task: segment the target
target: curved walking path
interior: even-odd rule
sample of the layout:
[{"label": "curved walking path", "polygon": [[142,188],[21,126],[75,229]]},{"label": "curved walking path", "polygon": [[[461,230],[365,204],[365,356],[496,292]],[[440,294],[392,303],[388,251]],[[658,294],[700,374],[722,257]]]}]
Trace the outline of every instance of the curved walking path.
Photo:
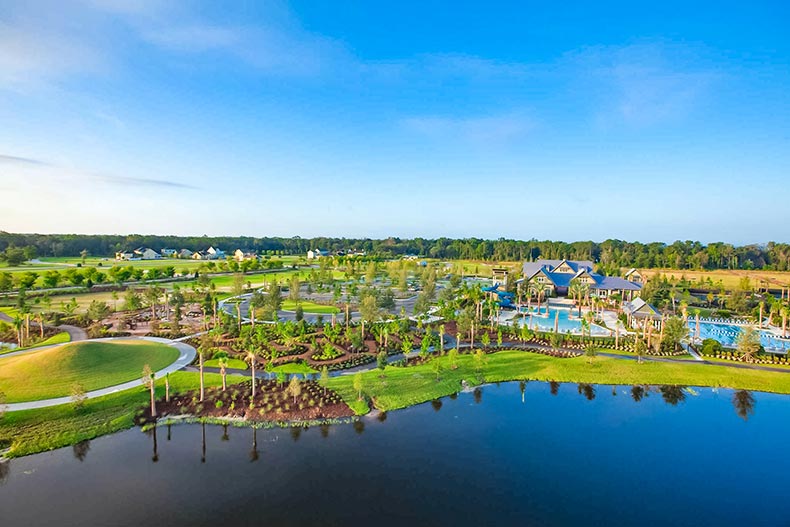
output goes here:
[{"label": "curved walking path", "polygon": [[[175,348],[180,352],[178,359],[167,367],[155,372],[156,377],[159,378],[179,370],[190,364],[196,356],[195,348],[184,342],[179,342],[161,338],[151,337],[138,337],[138,339],[166,344]],[[43,408],[70,403],[72,397],[60,397],[49,399],[17,403],[6,404],[4,408],[9,412]],[[122,384],[86,392],[86,399],[92,399],[138,387],[143,385],[142,377]],[[128,337],[117,337],[119,338],[94,339],[98,341],[121,340],[136,340]],[[18,353],[37,351],[46,348],[32,348]]]}]

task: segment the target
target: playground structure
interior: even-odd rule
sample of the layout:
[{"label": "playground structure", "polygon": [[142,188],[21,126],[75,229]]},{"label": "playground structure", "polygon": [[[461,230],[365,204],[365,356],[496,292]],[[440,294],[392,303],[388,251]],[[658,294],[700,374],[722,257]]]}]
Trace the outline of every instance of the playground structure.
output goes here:
[{"label": "playground structure", "polygon": [[503,309],[515,309],[516,305],[514,302],[514,293],[499,290],[500,283],[495,283],[492,286],[482,287],[482,291],[486,293],[494,294],[498,296],[498,305]]}]

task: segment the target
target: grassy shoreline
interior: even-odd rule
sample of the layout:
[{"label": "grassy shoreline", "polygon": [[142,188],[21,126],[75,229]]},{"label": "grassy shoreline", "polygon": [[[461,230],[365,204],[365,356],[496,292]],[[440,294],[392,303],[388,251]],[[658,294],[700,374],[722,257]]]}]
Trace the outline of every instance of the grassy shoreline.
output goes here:
[{"label": "grassy shoreline", "polygon": [[[75,410],[70,404],[40,409],[7,413],[0,421],[0,449],[9,448],[5,456],[11,458],[34,454],[72,445],[84,440],[88,440],[130,428],[134,426],[134,419],[140,409],[148,403],[149,397],[147,390],[142,387],[86,401],[82,410]],[[170,375],[171,394],[181,393],[199,388],[199,374],[180,371]],[[221,386],[221,376],[217,374],[205,374],[205,382],[207,386]],[[165,398],[164,380],[156,380],[156,394],[158,398]],[[239,376],[228,376],[228,383],[241,382],[246,378]]]},{"label": "grassy shoreline", "polygon": [[[469,354],[458,356],[456,369],[450,368],[450,358],[446,356],[435,359],[441,367],[438,375],[432,363],[406,367],[389,366],[383,370],[372,370],[361,373],[363,398],[359,399],[354,384],[355,375],[342,375],[328,379],[328,388],[336,390],[357,415],[367,414],[372,408],[384,411],[405,408],[459,392],[464,381],[471,386],[489,383],[526,380],[607,385],[679,385],[701,387],[715,387],[790,394],[790,373],[738,369],[725,365],[716,365],[693,362],[665,362],[647,361],[643,363],[601,356],[589,363],[587,357],[557,358],[521,350],[508,350],[487,355],[479,369],[474,357]],[[0,449],[10,446],[7,457],[17,457],[59,448],[132,427],[137,412],[148,403],[148,392],[139,388],[87,401],[82,411],[76,411],[69,405],[6,414],[0,422]],[[199,374],[180,371],[170,375],[171,393],[182,393],[199,387]],[[221,382],[220,374],[205,374],[206,386],[219,386]],[[249,380],[249,376],[228,376],[229,384]],[[157,398],[164,398],[164,383],[161,379],[157,381]]]},{"label": "grassy shoreline", "polygon": [[[559,359],[529,352],[512,350],[486,355],[486,362],[478,373],[472,355],[461,355],[457,361],[457,369],[451,369],[448,356],[436,359],[442,367],[438,377],[431,364],[406,367],[388,367],[383,371],[378,370],[361,373],[364,397],[377,409],[385,411],[398,409],[422,403],[460,391],[462,380],[470,385],[521,380],[549,381],[611,385],[679,385],[705,387],[721,387],[790,394],[790,375],[779,372],[737,369],[728,366],[689,362],[676,363],[649,361],[642,363],[600,356],[591,363],[584,357]],[[359,401],[353,385],[353,376],[346,375],[330,378],[329,387],[337,391],[358,414],[367,412],[369,408],[367,401]]]}]

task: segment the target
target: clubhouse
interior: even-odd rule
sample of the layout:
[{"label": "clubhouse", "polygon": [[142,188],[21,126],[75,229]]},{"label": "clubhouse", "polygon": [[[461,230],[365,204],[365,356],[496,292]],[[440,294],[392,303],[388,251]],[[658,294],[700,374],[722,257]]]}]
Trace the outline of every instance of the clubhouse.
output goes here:
[{"label": "clubhouse", "polygon": [[594,264],[590,261],[564,260],[540,260],[523,263],[523,281],[542,285],[546,296],[567,296],[570,285],[577,281],[588,286],[591,295],[605,298],[619,293],[624,301],[631,300],[639,295],[643,284],[619,277],[604,276],[593,271]]}]

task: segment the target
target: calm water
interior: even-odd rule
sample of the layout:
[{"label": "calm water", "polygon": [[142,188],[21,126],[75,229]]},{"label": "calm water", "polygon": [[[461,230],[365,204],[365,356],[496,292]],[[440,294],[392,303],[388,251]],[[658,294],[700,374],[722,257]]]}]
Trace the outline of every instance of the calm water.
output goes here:
[{"label": "calm water", "polygon": [[[257,461],[252,454],[253,430],[230,428],[225,439],[223,427],[192,425],[157,429],[155,463],[153,436],[132,430],[93,441],[87,445],[11,461],[0,487],[0,526],[85,525],[351,525],[372,522],[376,527],[394,525],[521,525],[525,526],[660,525],[772,526],[790,525],[790,463],[787,452],[790,424],[790,397],[756,393],[754,411],[746,421],[735,413],[732,391],[699,390],[672,406],[656,391],[635,403],[628,388],[603,386],[579,392],[576,385],[563,384],[553,396],[548,383],[528,383],[523,402],[518,383],[484,387],[478,394],[467,393],[386,415],[386,420],[364,419],[361,426],[339,425],[323,430],[315,427],[295,435],[287,430],[257,431]],[[202,436],[205,430],[205,462]]]}]

